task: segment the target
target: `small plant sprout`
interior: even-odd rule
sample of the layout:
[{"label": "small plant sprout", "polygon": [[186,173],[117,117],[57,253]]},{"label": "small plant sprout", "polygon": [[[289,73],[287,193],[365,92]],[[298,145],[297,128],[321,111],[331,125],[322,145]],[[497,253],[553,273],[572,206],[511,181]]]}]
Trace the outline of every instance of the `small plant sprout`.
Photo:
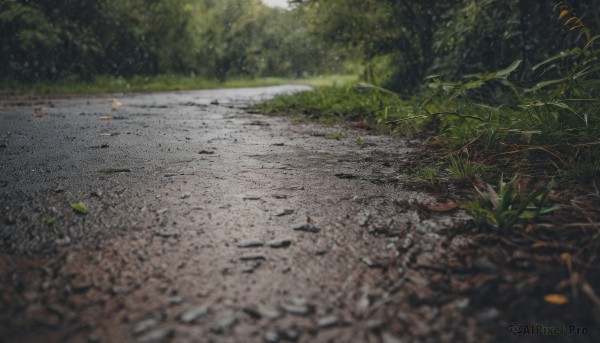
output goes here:
[{"label": "small plant sprout", "polygon": [[490,185],[484,182],[480,187],[475,187],[478,197],[470,203],[462,207],[469,212],[475,222],[479,227],[486,226],[492,227],[500,232],[504,232],[510,230],[516,223],[520,219],[534,220],[540,215],[549,213],[558,209],[559,205],[549,206],[546,203],[547,197],[553,187],[552,183],[543,186],[531,193],[526,197],[520,200],[517,196],[518,192],[516,187],[518,178],[515,176],[509,182],[504,182],[502,176],[497,191]]}]

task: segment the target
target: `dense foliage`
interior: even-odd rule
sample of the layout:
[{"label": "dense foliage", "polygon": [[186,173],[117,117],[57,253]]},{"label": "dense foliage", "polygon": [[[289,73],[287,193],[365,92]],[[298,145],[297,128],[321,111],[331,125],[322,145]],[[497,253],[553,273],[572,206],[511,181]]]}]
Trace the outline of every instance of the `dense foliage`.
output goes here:
[{"label": "dense foliage", "polygon": [[340,64],[329,57],[323,43],[308,35],[304,23],[305,17],[301,9],[292,12],[267,7],[258,0],[103,0],[88,1],[67,0],[1,0],[0,8],[0,76],[26,82],[69,78],[86,80],[98,75],[128,76],[137,75],[153,75],[171,73],[188,75],[192,74],[207,78],[282,76],[292,77],[316,74],[321,72],[335,70]]}]

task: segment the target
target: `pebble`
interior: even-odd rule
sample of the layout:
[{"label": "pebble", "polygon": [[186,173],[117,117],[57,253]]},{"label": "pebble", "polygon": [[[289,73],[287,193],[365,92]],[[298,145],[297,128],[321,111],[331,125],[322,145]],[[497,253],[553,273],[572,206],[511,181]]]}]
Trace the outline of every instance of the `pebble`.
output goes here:
[{"label": "pebble", "polygon": [[266,258],[264,254],[256,253],[254,254],[245,254],[240,256],[240,260],[266,260]]},{"label": "pebble", "polygon": [[482,323],[480,324],[491,322],[495,320],[500,316],[500,312],[496,309],[495,308],[492,308],[485,310],[478,313],[475,318],[476,318],[477,322]]},{"label": "pebble", "polygon": [[261,265],[261,261],[259,260],[255,260],[250,263],[243,266],[241,270],[244,273],[251,273]]},{"label": "pebble", "polygon": [[282,238],[280,239],[275,239],[268,242],[267,243],[268,246],[274,248],[283,248],[287,247],[291,245],[292,240],[288,238]]},{"label": "pebble", "polygon": [[204,316],[209,313],[210,307],[207,305],[202,305],[187,311],[182,314],[180,318],[182,322],[189,324]]},{"label": "pebble", "polygon": [[307,232],[316,233],[320,232],[320,229],[316,227],[309,223],[300,223],[291,228],[296,231],[302,231]]},{"label": "pebble", "polygon": [[213,332],[221,334],[231,329],[237,324],[238,320],[238,318],[234,315],[231,315],[224,317],[216,322],[212,327],[211,329]]},{"label": "pebble", "polygon": [[156,230],[155,235],[160,237],[165,238],[177,237],[178,235],[179,234],[175,232],[163,231],[157,231]]},{"label": "pebble", "polygon": [[139,338],[137,342],[140,343],[164,343],[170,341],[174,337],[175,333],[175,329],[171,328],[167,328],[163,329],[159,329],[151,332]]},{"label": "pebble", "polygon": [[294,210],[292,209],[284,209],[280,210],[274,215],[279,217],[283,216],[290,215],[294,213]]},{"label": "pebble", "polygon": [[254,240],[248,240],[240,242],[240,243],[236,245],[241,248],[260,247],[264,245],[264,242],[260,240],[256,239],[252,239]]},{"label": "pebble", "polygon": [[310,313],[310,308],[306,306],[286,305],[284,305],[283,308],[286,312],[297,315],[306,315]]},{"label": "pebble", "polygon": [[126,294],[130,292],[132,290],[131,287],[121,286],[113,286],[111,289],[112,293],[116,295]]},{"label": "pebble", "polygon": [[252,318],[257,320],[262,318],[262,315],[260,311],[253,307],[247,306],[243,308],[242,307],[242,311]]},{"label": "pebble", "polygon": [[314,306],[313,306],[303,299],[295,299],[292,305],[286,305],[282,306],[285,311],[292,314],[299,315],[306,315],[310,313],[314,310]]},{"label": "pebble", "polygon": [[377,319],[373,319],[368,321],[367,322],[367,328],[372,331],[378,331],[384,326],[384,322],[381,320]]},{"label": "pebble", "polygon": [[295,342],[299,339],[301,332],[293,328],[290,328],[285,330],[280,333],[280,334],[285,337],[283,338],[290,341]]},{"label": "pebble", "polygon": [[336,315],[331,315],[320,319],[318,322],[318,326],[321,330],[322,329],[328,328],[338,325],[339,321],[339,320]]},{"label": "pebble", "polygon": [[277,331],[270,330],[268,331],[267,331],[264,338],[266,343],[276,343],[280,341],[280,337]]},{"label": "pebble", "polygon": [[382,342],[385,343],[402,343],[402,341],[391,334],[387,332],[386,332],[382,334]]},{"label": "pebble", "polygon": [[133,333],[134,335],[138,335],[151,329],[156,326],[159,322],[160,321],[156,318],[151,318],[142,321],[136,324],[133,329]]},{"label": "pebble", "polygon": [[191,194],[186,192],[185,194],[184,192],[181,196],[181,199],[187,199],[191,197]]},{"label": "pebble", "polygon": [[280,311],[276,309],[261,309],[260,312],[263,315],[271,319],[278,319],[282,317],[283,315],[284,314]]},{"label": "pebble", "polygon": [[183,302],[183,298],[180,296],[173,296],[169,298],[169,304],[172,305],[177,305],[182,303]]}]

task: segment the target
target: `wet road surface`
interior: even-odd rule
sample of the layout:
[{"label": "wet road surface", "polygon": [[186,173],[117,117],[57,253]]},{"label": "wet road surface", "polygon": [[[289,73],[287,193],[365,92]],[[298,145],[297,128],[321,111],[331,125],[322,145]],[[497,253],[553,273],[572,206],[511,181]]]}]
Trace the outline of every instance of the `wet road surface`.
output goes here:
[{"label": "wet road surface", "polygon": [[[407,203],[435,204],[437,199],[403,188],[404,176],[399,164],[410,149],[404,139],[297,123],[288,119],[249,113],[242,108],[282,93],[306,90],[302,85],[281,87],[108,96],[78,97],[0,108],[0,337],[6,342],[276,342],[283,341],[316,342],[487,341],[491,338],[471,316],[463,315],[470,302],[463,294],[446,295],[434,285],[449,282],[440,276],[435,263],[448,258],[445,250],[468,244],[445,234],[461,220],[446,216],[430,217]],[[70,204],[84,202],[88,214],[77,213]],[[346,138],[337,141],[329,137],[337,130],[346,131]],[[355,134],[362,134],[367,147],[357,147]]]}]

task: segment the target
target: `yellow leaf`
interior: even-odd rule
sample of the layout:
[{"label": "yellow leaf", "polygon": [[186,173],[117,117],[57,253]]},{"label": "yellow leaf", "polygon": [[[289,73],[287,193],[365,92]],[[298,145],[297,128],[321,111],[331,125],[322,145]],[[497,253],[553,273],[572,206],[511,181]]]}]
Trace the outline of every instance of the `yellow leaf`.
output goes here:
[{"label": "yellow leaf", "polygon": [[531,247],[535,249],[538,248],[543,248],[548,246],[549,245],[545,242],[541,241],[537,241],[533,243]]},{"label": "yellow leaf", "polygon": [[570,11],[565,9],[566,10],[563,10],[560,14],[558,19],[560,20],[561,19],[570,13]]},{"label": "yellow leaf", "polygon": [[123,105],[124,104],[120,101],[116,99],[112,99],[112,110],[115,111],[122,107]]},{"label": "yellow leaf", "polygon": [[569,19],[562,25],[567,26],[573,22],[578,20],[578,18],[577,17],[573,17]]},{"label": "yellow leaf", "polygon": [[549,294],[544,297],[545,301],[553,305],[555,305],[559,306],[568,303],[568,299],[566,296],[559,294]]}]

